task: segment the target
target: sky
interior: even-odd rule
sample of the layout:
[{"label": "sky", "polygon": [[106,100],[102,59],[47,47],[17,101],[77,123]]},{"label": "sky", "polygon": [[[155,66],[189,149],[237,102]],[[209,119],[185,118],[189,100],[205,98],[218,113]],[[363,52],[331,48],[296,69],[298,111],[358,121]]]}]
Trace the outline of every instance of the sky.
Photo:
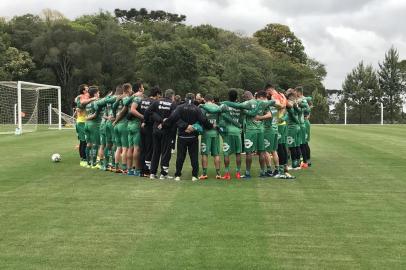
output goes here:
[{"label": "sky", "polygon": [[324,82],[327,89],[340,89],[345,76],[361,61],[367,64],[372,64],[375,68],[384,58],[385,52],[392,46],[398,49],[401,59],[406,58],[406,32],[404,28],[406,24],[406,0],[278,0],[130,0],[117,0],[113,1],[105,0],[0,0],[0,16],[8,18],[28,13],[38,14],[45,8],[56,9],[71,19],[84,14],[92,14],[101,10],[112,11],[116,8],[124,9],[145,7],[149,10],[162,10],[187,15],[186,24],[194,25],[209,24],[249,36],[269,23],[280,23],[288,25],[304,44],[306,52],[309,56],[325,64],[328,74]]}]

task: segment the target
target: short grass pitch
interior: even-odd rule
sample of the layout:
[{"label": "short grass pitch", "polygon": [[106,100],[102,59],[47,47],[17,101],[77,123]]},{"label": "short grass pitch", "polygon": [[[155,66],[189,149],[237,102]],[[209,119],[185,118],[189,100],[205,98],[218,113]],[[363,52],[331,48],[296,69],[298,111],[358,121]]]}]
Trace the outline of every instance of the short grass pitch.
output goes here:
[{"label": "short grass pitch", "polygon": [[[186,160],[184,181],[177,183],[170,181],[153,181],[118,175],[79,167],[75,147],[76,142],[73,131],[51,131],[26,134],[20,137],[5,135],[0,137],[0,269],[308,269],[406,269],[406,126],[313,126],[311,143],[314,167],[298,172],[296,181],[254,179],[246,182],[233,180],[229,182],[212,180],[196,183],[190,181],[190,166]],[[62,154],[63,162],[55,164],[50,161],[51,154],[56,152]]]}]

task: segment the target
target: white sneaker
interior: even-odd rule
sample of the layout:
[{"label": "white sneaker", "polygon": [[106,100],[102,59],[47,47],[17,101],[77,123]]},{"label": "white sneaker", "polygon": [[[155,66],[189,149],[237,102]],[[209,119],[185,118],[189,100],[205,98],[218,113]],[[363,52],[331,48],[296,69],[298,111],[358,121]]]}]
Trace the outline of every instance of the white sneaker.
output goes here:
[{"label": "white sneaker", "polygon": [[174,178],[173,177],[168,175],[166,175],[166,176],[161,174],[159,178],[161,180],[165,180],[166,179],[170,180]]},{"label": "white sneaker", "polygon": [[173,179],[176,181],[181,181],[180,177],[178,176]]},{"label": "white sneaker", "polygon": [[193,182],[198,181],[198,178],[197,178],[193,176],[192,179]]},{"label": "white sneaker", "polygon": [[149,176],[150,180],[154,180],[158,178],[153,174],[150,174],[150,178]]}]

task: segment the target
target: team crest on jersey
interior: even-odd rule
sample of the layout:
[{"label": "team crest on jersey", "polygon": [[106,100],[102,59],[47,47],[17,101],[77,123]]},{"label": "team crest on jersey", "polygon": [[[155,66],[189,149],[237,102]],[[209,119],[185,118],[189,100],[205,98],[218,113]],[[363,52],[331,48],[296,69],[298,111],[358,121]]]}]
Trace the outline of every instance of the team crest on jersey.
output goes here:
[{"label": "team crest on jersey", "polygon": [[279,141],[282,137],[282,136],[279,132],[278,134],[278,139]]},{"label": "team crest on jersey", "polygon": [[289,136],[287,138],[287,143],[289,144],[293,144],[295,140],[294,139],[293,137]]},{"label": "team crest on jersey", "polygon": [[264,144],[265,148],[268,148],[270,145],[270,141],[266,139],[264,139]]},{"label": "team crest on jersey", "polygon": [[206,152],[207,147],[205,143],[201,143],[201,150],[202,152]]},{"label": "team crest on jersey", "polygon": [[250,148],[253,146],[253,142],[251,140],[247,139],[246,140],[245,138],[244,143],[245,148],[249,149]]},{"label": "team crest on jersey", "polygon": [[225,152],[229,151],[230,147],[231,146],[227,143],[223,143],[223,151]]}]

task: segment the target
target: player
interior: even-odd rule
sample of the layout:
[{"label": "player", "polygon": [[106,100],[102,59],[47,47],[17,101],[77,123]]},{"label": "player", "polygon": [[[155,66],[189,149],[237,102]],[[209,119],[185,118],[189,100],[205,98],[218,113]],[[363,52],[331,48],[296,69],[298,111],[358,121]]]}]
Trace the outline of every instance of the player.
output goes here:
[{"label": "player", "polygon": [[208,179],[207,173],[208,161],[208,155],[211,154],[214,159],[214,164],[216,172],[216,179],[221,179],[220,168],[220,142],[219,133],[216,128],[218,124],[219,120],[219,113],[209,113],[210,110],[219,112],[219,106],[214,103],[214,99],[212,95],[209,94],[205,96],[205,103],[199,106],[202,111],[203,115],[207,118],[214,128],[209,129],[205,129],[201,138],[201,146],[202,164],[202,168],[203,172],[199,179],[202,180]]},{"label": "player", "polygon": [[175,181],[179,181],[182,174],[182,169],[188,151],[192,168],[192,181],[198,181],[199,164],[198,160],[199,140],[198,135],[203,132],[203,128],[208,130],[213,128],[213,126],[203,114],[201,110],[194,104],[194,93],[187,93],[185,99],[185,103],[179,105],[176,109],[163,124],[164,127],[169,127],[175,125],[178,127],[177,154],[175,178]]},{"label": "player", "polygon": [[245,119],[244,143],[244,147],[246,154],[246,170],[245,175],[242,177],[247,180],[251,178],[251,173],[252,155],[257,151],[259,155],[260,168],[261,167],[260,177],[266,177],[265,167],[264,142],[264,133],[263,122],[256,117],[264,115],[264,110],[268,107],[276,104],[276,101],[265,101],[266,97],[266,91],[260,91],[257,93],[257,97],[263,100],[256,100],[250,91],[245,91],[243,97],[246,101],[242,103],[235,103],[227,101],[222,103],[228,106],[241,109],[244,109]]},{"label": "player", "polygon": [[175,92],[171,89],[165,90],[165,97],[157,100],[149,107],[146,113],[150,116],[154,123],[153,126],[153,151],[151,163],[151,170],[150,179],[156,179],[156,176],[159,164],[161,164],[161,174],[159,179],[163,180],[166,179],[171,179],[172,177],[168,175],[169,169],[169,164],[171,156],[172,132],[172,127],[163,128],[162,124],[166,118],[167,119],[176,108],[176,104],[174,101]]},{"label": "player", "polygon": [[86,114],[85,106],[94,99],[89,99],[88,88],[88,84],[81,84],[79,87],[79,95],[75,98],[76,110],[75,112],[76,116],[76,130],[79,142],[79,154],[81,158],[80,166],[87,166],[86,149],[86,145],[87,145],[85,136],[85,132]]},{"label": "player", "polygon": [[287,107],[287,146],[290,152],[292,161],[292,169],[297,170],[295,169],[300,169],[300,139],[301,141],[300,134],[300,125],[299,116],[298,112],[299,110],[297,102],[296,89],[287,89],[286,96],[288,100]]},{"label": "player", "polygon": [[153,148],[152,136],[153,130],[153,122],[149,114],[146,113],[151,104],[162,96],[162,92],[158,86],[154,86],[151,90],[150,96],[142,99],[139,112],[144,115],[144,119],[141,125],[141,150],[140,159],[142,163],[142,176],[150,177],[150,174],[151,163]]},{"label": "player", "polygon": [[132,97],[132,101],[129,109],[128,118],[128,137],[129,147],[127,153],[127,159],[128,175],[141,176],[140,150],[141,140],[141,133],[140,131],[141,127],[141,123],[144,117],[139,111],[141,105],[141,101],[143,97],[144,89],[142,82],[138,81],[135,85],[135,91],[136,91]]},{"label": "player", "polygon": [[131,84],[127,83],[122,86],[123,90],[123,95],[117,98],[115,103],[113,105],[113,109],[115,112],[115,119],[113,122],[114,131],[115,135],[116,150],[115,155],[115,163],[114,167],[113,172],[126,174],[128,173],[127,162],[128,138],[128,121],[127,116],[129,107],[132,101],[131,94],[132,96],[132,88]]}]

